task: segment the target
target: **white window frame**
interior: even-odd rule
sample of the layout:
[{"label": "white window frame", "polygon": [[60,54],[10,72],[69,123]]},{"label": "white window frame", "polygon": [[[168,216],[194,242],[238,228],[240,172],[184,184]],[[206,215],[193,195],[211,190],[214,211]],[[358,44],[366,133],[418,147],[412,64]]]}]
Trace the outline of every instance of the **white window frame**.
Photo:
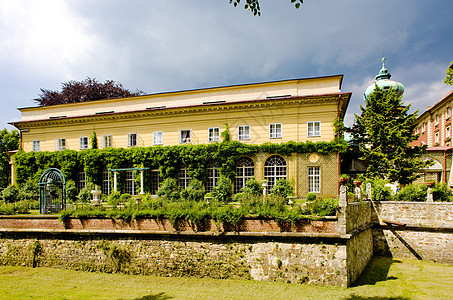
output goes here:
[{"label": "white window frame", "polygon": [[85,188],[86,188],[87,182],[86,173],[83,171],[79,172],[78,173],[78,181],[77,186],[79,191]]},{"label": "white window frame", "polygon": [[102,180],[101,187],[102,193],[108,196],[111,192],[111,182],[110,173],[108,170],[104,170],[102,173]]},{"label": "white window frame", "polygon": [[84,136],[86,137],[80,137],[79,140],[79,148],[80,150],[84,150],[88,149],[88,143],[89,145],[88,138],[88,137]]},{"label": "white window frame", "polygon": [[320,137],[321,135],[321,121],[309,121],[311,122],[307,122],[307,137]]},{"label": "white window frame", "polygon": [[447,107],[446,116],[447,114],[447,118],[448,120],[451,116],[451,107]]},{"label": "white window frame", "polygon": [[440,115],[436,114],[435,119],[435,124],[436,126],[439,125],[439,116]]},{"label": "white window frame", "polygon": [[[185,129],[183,130],[179,130],[179,140],[180,144],[187,144],[191,143],[192,134],[192,130],[190,129]],[[183,138],[182,134],[185,132],[187,132],[189,133],[188,137]]]},{"label": "white window frame", "polygon": [[269,124],[269,138],[272,139],[282,138],[282,123],[273,123]]},{"label": "white window frame", "polygon": [[311,193],[320,193],[321,191],[321,167],[317,166],[309,166],[308,169],[308,192]]},{"label": "white window frame", "polygon": [[422,125],[422,133],[425,133],[426,129],[426,123],[425,121]]},{"label": "white window frame", "polygon": [[103,135],[102,138],[102,146],[104,149],[107,148],[112,147],[112,136],[110,135]]},{"label": "white window frame", "polygon": [[238,140],[250,140],[250,125],[241,125],[239,126],[238,127]]},{"label": "white window frame", "polygon": [[60,138],[58,139],[57,140],[57,151],[62,151],[66,149],[66,139],[64,138]]},{"label": "white window frame", "polygon": [[127,147],[133,147],[137,146],[138,136],[138,134],[136,133],[129,133],[128,136]]},{"label": "white window frame", "polygon": [[32,143],[32,151],[35,152],[40,152],[40,140],[33,140]]},{"label": "white window frame", "polygon": [[163,131],[155,131],[157,132],[153,132],[153,145],[163,145]]},{"label": "white window frame", "polygon": [[220,141],[220,128],[218,127],[208,128],[208,141],[211,142],[216,142]]}]

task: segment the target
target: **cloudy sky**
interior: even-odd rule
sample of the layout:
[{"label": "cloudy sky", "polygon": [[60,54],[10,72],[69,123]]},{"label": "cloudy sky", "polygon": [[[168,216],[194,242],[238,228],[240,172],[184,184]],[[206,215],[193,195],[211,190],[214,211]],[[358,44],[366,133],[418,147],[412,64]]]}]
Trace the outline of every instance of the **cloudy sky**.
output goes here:
[{"label": "cloudy sky", "polygon": [[344,74],[343,92],[353,92],[346,119],[348,125],[353,123],[354,113],[358,113],[363,93],[380,69],[383,53],[387,58],[386,65],[395,80],[404,84],[406,89],[403,99],[421,112],[447,94],[453,88],[443,83],[446,68],[453,59],[453,0],[341,0],[305,0],[299,11],[287,0],[260,0],[262,13],[260,18],[241,8],[235,8],[225,0],[0,0],[0,128],[12,129],[8,122],[20,120],[19,107],[35,106],[33,99],[38,97],[41,88],[59,90],[62,82],[93,77],[102,82],[109,79],[121,82],[125,88],[149,93],[278,80]]}]

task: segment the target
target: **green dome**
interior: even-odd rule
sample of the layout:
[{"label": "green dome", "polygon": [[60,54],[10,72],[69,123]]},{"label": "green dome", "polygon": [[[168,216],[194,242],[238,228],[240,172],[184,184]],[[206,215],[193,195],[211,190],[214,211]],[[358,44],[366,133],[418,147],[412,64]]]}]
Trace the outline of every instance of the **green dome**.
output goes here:
[{"label": "green dome", "polygon": [[391,80],[390,79],[391,75],[385,67],[384,62],[385,64],[385,58],[386,57],[382,58],[382,68],[379,73],[375,78],[375,82],[367,88],[364,94],[364,99],[368,99],[369,95],[373,92],[376,86],[381,89],[387,90],[391,88],[392,88],[397,91],[396,92],[398,96],[401,96],[404,92],[404,85],[398,82]]}]

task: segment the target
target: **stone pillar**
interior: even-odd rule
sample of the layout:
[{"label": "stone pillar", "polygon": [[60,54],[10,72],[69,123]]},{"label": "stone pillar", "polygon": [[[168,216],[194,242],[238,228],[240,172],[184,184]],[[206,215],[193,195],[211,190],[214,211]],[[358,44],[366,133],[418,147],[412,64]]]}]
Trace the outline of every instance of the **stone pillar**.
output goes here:
[{"label": "stone pillar", "polygon": [[428,187],[427,192],[427,202],[434,202],[433,199],[432,188],[430,187]]},{"label": "stone pillar", "polygon": [[117,171],[112,172],[114,173],[114,192],[118,191],[117,190]]},{"label": "stone pillar", "polygon": [[144,193],[144,188],[143,190],[144,182],[143,170],[140,170],[140,193],[138,194],[143,195]]},{"label": "stone pillar", "polygon": [[339,202],[339,208],[337,211],[337,218],[338,218],[336,231],[341,234],[346,234],[347,229],[346,218],[347,209],[348,201],[347,199],[348,195],[348,190],[346,185],[341,183],[340,187]]},{"label": "stone pillar", "polygon": [[367,199],[370,200],[371,200],[372,190],[372,186],[370,182],[369,181],[366,185],[366,189]]}]

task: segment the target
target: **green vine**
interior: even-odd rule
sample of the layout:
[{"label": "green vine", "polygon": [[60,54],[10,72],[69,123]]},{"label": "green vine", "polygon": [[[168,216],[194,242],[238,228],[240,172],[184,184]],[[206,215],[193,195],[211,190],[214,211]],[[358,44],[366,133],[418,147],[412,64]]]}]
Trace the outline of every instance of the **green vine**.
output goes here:
[{"label": "green vine", "polygon": [[[30,178],[36,183],[44,171],[52,167],[61,169],[67,180],[71,179],[78,182],[77,173],[83,170],[86,174],[88,182],[100,185],[102,181],[102,172],[107,169],[142,167],[153,169],[159,169],[162,178],[177,178],[178,170],[182,167],[187,167],[190,177],[203,181],[207,179],[206,165],[213,160],[217,165],[221,175],[231,180],[235,178],[236,162],[243,156],[252,156],[260,153],[277,154],[287,156],[297,153],[311,153],[316,152],[322,154],[346,150],[346,144],[342,142],[306,142],[266,143],[259,145],[249,145],[234,141],[229,142],[195,145],[186,145],[124,148],[90,149],[82,151],[68,150],[52,152],[28,152],[20,151],[15,155],[16,177],[19,185],[23,184]],[[125,172],[121,170],[118,174],[118,189],[122,191],[125,181]],[[145,193],[150,185],[151,177],[150,172],[144,172],[144,183]]]}]

